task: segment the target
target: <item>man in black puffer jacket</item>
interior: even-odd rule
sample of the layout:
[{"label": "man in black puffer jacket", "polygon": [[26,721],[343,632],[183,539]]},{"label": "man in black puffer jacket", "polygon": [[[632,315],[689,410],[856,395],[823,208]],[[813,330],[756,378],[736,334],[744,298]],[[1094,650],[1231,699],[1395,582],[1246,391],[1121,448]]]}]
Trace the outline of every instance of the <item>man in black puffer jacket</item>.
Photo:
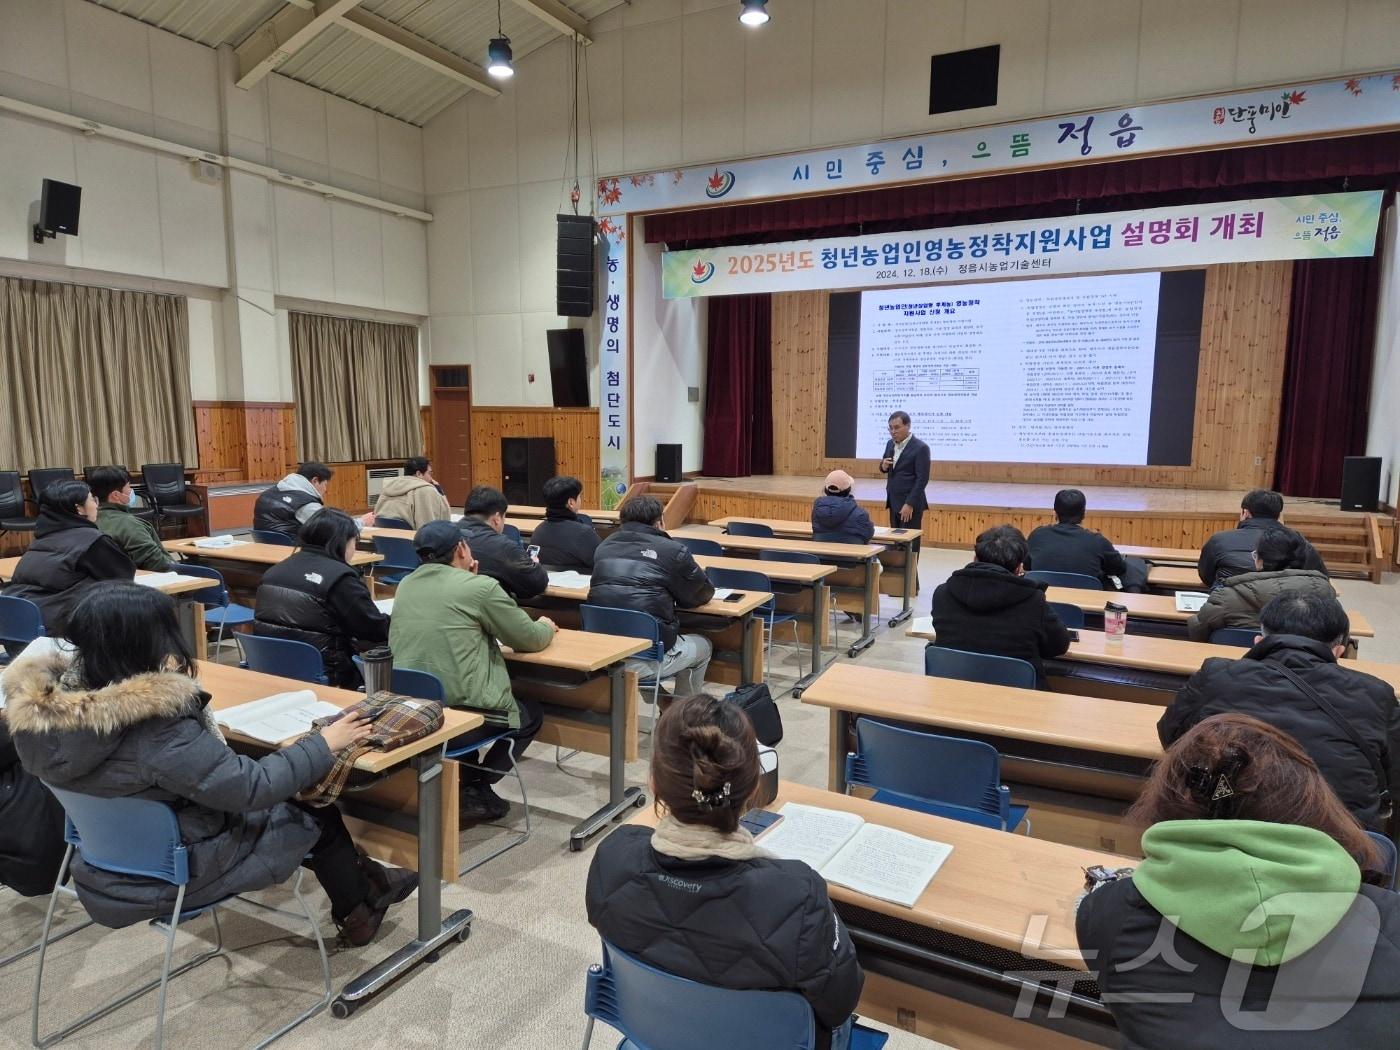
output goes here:
[{"label": "man in black puffer jacket", "polygon": [[536,528],[531,538],[534,545],[538,546],[540,563],[550,570],[591,573],[599,538],[591,518],[579,512],[582,484],[576,477],[562,476],[548,479],[541,488],[546,504],[546,518]]},{"label": "man in black puffer jacket", "polygon": [[518,602],[524,602],[543,594],[548,586],[548,573],[517,541],[503,532],[509,503],[500,491],[485,485],[474,487],[469,494],[458,527],[478,564],[478,572],[496,580],[508,594]]},{"label": "man in black puffer jacket", "polygon": [[1041,659],[1058,656],[1067,650],[1071,641],[1067,630],[1045,600],[1046,586],[1023,576],[1028,547],[1024,535],[1009,524],[989,529],[976,538],[975,562],[953,573],[933,594],[931,611],[937,646],[1019,659],[1030,663],[1035,669],[1039,688],[1046,687]]},{"label": "man in black puffer jacket", "polygon": [[874,526],[868,514],[855,500],[852,493],[853,479],[846,471],[836,470],[827,475],[824,494],[815,501],[811,514],[814,538],[831,539],[841,542],[868,544],[874,536]]}]

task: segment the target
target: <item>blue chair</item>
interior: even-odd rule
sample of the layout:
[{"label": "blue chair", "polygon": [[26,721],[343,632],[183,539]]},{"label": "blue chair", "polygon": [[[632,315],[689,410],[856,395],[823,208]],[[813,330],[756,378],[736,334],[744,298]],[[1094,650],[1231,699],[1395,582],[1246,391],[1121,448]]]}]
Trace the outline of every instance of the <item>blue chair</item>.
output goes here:
[{"label": "blue chair", "polygon": [[723,548],[717,542],[706,539],[687,537],[676,537],[689,551],[692,555],[711,556],[723,556]]},{"label": "blue chair", "polygon": [[1050,609],[1054,612],[1065,627],[1071,629],[1082,629],[1085,625],[1085,615],[1083,610],[1078,606],[1060,602],[1046,602]]},{"label": "blue chair", "polygon": [[46,634],[41,613],[37,605],[27,599],[0,595],[0,665],[9,661],[4,647],[13,647],[15,655],[35,639]]},{"label": "blue chair", "polygon": [[294,640],[250,634],[235,635],[243,657],[243,665],[254,671],[323,685],[328,683],[321,652],[308,643]]},{"label": "blue chair", "polygon": [[503,525],[502,534],[510,538],[519,546],[524,547],[525,545],[520,530],[515,526],[507,523]]},{"label": "blue chair", "polygon": [[998,750],[986,742],[943,736],[911,727],[893,725],[865,718],[856,719],[856,751],[847,755],[846,770],[848,785],[875,789],[875,801],[1012,832],[1024,821],[1028,806],[1011,805],[1009,789],[1000,782]]},{"label": "blue chair", "polygon": [[376,515],[374,523],[374,527],[378,528],[414,531],[413,526],[410,522],[402,519],[389,516],[382,516]]},{"label": "blue chair", "polygon": [[[763,550],[758,552],[759,560],[795,564],[822,564],[821,559],[816,555],[799,551],[773,550]],[[830,611],[833,633],[833,644],[836,649],[840,649],[839,633],[840,611],[833,600],[830,606]],[[847,542],[843,540],[838,542]]]},{"label": "blue chair", "polygon": [[727,525],[726,531],[729,535],[768,538],[772,538],[775,534],[770,526],[754,522],[732,521]]},{"label": "blue chair", "polygon": [[654,665],[649,677],[643,676],[639,681],[639,688],[652,690],[653,715],[655,715],[662,677],[661,670],[665,660],[666,652],[659,623],[653,615],[637,610],[613,608],[584,603],[580,607],[581,620],[584,631],[637,638],[652,643],[649,648],[628,659],[644,663],[649,662]]},{"label": "blue chair", "polygon": [[[233,897],[187,909],[183,900],[190,877],[187,854],[174,811],[164,803],[138,798],[99,798],[50,787],[67,814],[65,837],[68,847],[49,906],[40,943],[31,1019],[31,1038],[35,1047],[45,1047],[159,987],[156,1021],[155,1050],[163,1046],[165,1006],[169,980],[224,952],[217,908]],[[41,1037],[39,1031],[43,968],[59,886],[66,880],[75,852],[91,867],[123,875],[164,882],[178,887],[169,919],[153,920],[151,925],[164,931],[165,944],[160,977],[87,1015],[58,1032]],[[258,1045],[264,1047],[328,1006],[333,994],[329,961],[318,924],[302,892],[303,868],[293,882],[293,892],[302,912],[298,914],[259,907],[308,922],[322,963],[323,991],[319,1001]],[[216,946],[171,969],[176,927],[207,912],[213,916]]]},{"label": "blue chair", "polygon": [[967,681],[1031,689],[1037,688],[1035,669],[1029,662],[1019,659],[946,648],[930,643],[925,650],[925,676],[950,678]]},{"label": "blue chair", "polygon": [[[723,989],[666,973],[624,953],[605,941],[602,945],[603,961],[588,968],[584,1008],[588,1019],[582,1050],[590,1047],[595,1022],[600,1021],[625,1035],[617,1050],[713,1050],[716,1046],[737,1050],[814,1050],[817,1036],[815,1017],[808,1002],[796,992]],[[832,1050],[880,1050],[889,1036],[857,1025],[850,1018],[832,1034]]]},{"label": "blue chair", "polygon": [[[421,561],[417,554],[412,541],[404,538],[375,535],[372,540],[376,552],[385,559],[374,566],[375,578],[377,582],[395,586],[420,566]],[[390,570],[387,575],[379,575],[385,569]]]},{"label": "blue chair", "polygon": [[1211,644],[1216,644],[1250,648],[1254,646],[1256,637],[1261,633],[1259,628],[1226,627],[1213,630],[1208,639]]},{"label": "blue chair", "polygon": [[221,645],[225,630],[253,622],[255,615],[253,609],[232,602],[221,573],[213,568],[188,561],[177,566],[179,572],[184,575],[208,578],[216,582],[207,588],[187,593],[182,597],[198,602],[205,607],[205,617],[206,629],[212,627],[217,628],[216,649]]},{"label": "blue chair", "polygon": [[254,542],[283,546],[297,547],[298,543],[296,539],[283,533],[269,530],[262,530],[254,529],[251,534]]},{"label": "blue chair", "polygon": [[1103,590],[1102,581],[1087,574],[1034,570],[1025,572],[1025,578],[1038,581],[1050,586],[1054,586],[1099,591]]},{"label": "blue chair", "polygon": [[1382,874],[1387,877],[1386,885],[1390,890],[1395,890],[1397,886],[1397,861],[1400,857],[1396,844],[1392,839],[1381,833],[1368,829],[1367,834],[1382,855]]},{"label": "blue chair", "polygon": [[[765,623],[765,678],[768,670],[775,628],[780,625],[791,624],[793,631],[793,646],[798,655],[799,677],[804,676],[801,644],[797,630],[798,614],[779,611],[776,607],[776,598],[771,596],[768,601],[754,610]],[[719,568],[706,569],[706,574],[715,587],[739,590],[773,593],[773,584],[768,576],[757,571]]]}]

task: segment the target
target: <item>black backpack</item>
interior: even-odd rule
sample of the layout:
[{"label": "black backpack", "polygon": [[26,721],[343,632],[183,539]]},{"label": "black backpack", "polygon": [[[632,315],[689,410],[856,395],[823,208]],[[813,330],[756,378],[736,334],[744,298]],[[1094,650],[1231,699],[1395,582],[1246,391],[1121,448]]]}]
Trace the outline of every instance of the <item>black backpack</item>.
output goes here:
[{"label": "black backpack", "polygon": [[759,743],[771,747],[775,746],[783,739],[783,728],[779,710],[766,684],[759,682],[741,686],[724,697],[726,701],[736,704],[749,716]]}]

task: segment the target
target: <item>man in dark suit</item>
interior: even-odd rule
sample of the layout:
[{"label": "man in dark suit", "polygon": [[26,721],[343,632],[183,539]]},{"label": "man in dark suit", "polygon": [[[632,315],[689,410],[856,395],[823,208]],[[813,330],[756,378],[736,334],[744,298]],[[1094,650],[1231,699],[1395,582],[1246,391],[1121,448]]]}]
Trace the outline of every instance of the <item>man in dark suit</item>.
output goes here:
[{"label": "man in dark suit", "polygon": [[897,411],[889,417],[888,425],[890,434],[879,469],[887,476],[887,505],[890,510],[890,527],[920,529],[922,516],[928,505],[925,491],[930,475],[930,450],[926,443],[912,435],[910,415],[903,411]]}]

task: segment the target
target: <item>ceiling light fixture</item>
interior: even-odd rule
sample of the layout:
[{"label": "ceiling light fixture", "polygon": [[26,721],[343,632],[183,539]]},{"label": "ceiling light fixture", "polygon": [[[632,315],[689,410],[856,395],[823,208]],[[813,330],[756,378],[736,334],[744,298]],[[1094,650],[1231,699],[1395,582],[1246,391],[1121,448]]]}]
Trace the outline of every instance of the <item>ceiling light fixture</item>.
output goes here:
[{"label": "ceiling light fixture", "polygon": [[512,77],[514,72],[512,62],[513,54],[509,39],[504,33],[501,18],[501,0],[498,0],[498,36],[490,40],[488,47],[487,73],[498,79],[506,79]]},{"label": "ceiling light fixture", "polygon": [[766,7],[767,0],[741,0],[741,12],[739,16],[739,21],[748,27],[756,27],[764,25],[771,19]]}]

